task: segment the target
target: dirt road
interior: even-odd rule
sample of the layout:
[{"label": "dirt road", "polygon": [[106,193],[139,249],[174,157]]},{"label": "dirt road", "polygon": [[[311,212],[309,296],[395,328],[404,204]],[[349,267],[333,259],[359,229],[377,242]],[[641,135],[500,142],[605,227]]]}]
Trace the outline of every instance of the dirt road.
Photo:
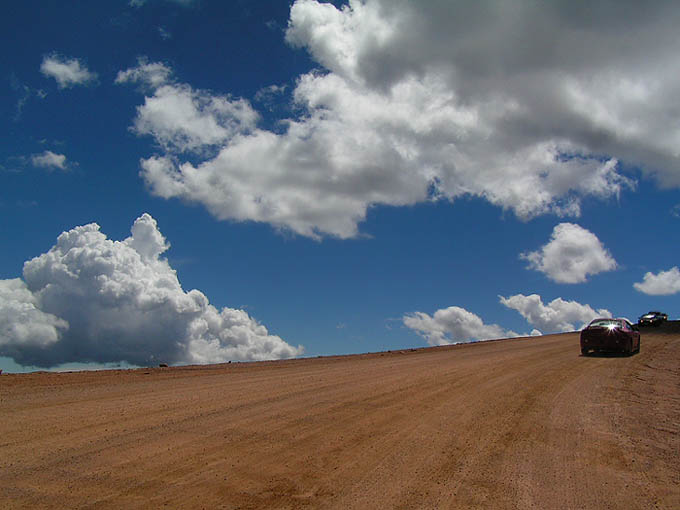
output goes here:
[{"label": "dirt road", "polygon": [[643,332],[641,354],[630,357],[580,357],[577,334],[569,334],[378,354],[217,366],[72,373],[3,374],[0,378],[0,508],[268,508],[401,509],[516,508],[529,509],[680,508],[680,332]]}]

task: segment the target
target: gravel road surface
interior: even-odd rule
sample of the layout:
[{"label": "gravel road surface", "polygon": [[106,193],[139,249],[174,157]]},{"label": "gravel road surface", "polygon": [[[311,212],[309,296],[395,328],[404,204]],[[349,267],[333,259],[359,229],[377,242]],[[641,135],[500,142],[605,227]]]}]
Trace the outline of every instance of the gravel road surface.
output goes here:
[{"label": "gravel road surface", "polygon": [[0,379],[0,508],[204,508],[461,509],[465,508],[514,509],[679,509],[680,503],[680,327],[675,323],[643,331],[640,355],[581,357],[576,333],[443,347],[349,356],[205,366],[66,373],[1,374]]}]

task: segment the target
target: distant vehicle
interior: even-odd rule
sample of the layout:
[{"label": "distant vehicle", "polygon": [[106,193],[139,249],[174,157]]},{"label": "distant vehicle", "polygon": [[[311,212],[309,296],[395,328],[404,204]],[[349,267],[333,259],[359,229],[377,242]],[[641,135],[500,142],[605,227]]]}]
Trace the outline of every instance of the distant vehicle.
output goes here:
[{"label": "distant vehicle", "polygon": [[651,311],[646,314],[642,316],[638,319],[638,326],[657,326],[667,321],[668,319],[668,315],[664,313],[657,311]]},{"label": "distant vehicle", "polygon": [[621,352],[631,355],[635,352],[640,352],[640,334],[636,327],[626,319],[622,318],[599,318],[590,322],[588,326],[581,331],[580,338],[581,353],[585,356],[591,351],[598,352]]}]

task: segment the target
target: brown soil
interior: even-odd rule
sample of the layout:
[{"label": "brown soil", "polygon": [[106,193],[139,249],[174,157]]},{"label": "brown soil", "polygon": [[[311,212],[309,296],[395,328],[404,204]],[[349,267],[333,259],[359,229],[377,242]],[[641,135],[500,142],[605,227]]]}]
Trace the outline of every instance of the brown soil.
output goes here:
[{"label": "brown soil", "polygon": [[0,508],[236,508],[435,509],[482,508],[591,509],[680,508],[680,331],[644,330],[640,355],[580,357],[577,333],[386,353],[245,364],[72,373],[3,374],[0,378]]}]

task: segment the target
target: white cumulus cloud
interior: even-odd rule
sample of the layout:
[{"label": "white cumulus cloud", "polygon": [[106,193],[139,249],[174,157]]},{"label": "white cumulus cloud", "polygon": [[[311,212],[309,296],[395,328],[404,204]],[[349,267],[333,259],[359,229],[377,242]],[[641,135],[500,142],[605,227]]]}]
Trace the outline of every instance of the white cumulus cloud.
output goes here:
[{"label": "white cumulus cloud", "polygon": [[581,304],[575,301],[567,301],[557,297],[548,304],[544,304],[540,295],[534,294],[528,295],[518,294],[508,297],[500,297],[500,301],[504,306],[517,311],[533,326],[538,328],[545,333],[576,331],[596,317],[611,317],[612,313],[605,309],[596,310],[586,304]]},{"label": "white cumulus cloud", "polygon": [[67,166],[66,163],[66,156],[62,154],[58,154],[46,149],[43,153],[31,155],[31,163],[36,167],[45,168],[49,170],[54,169],[66,170]]},{"label": "white cumulus cloud", "polygon": [[41,72],[46,76],[54,78],[57,81],[59,88],[68,88],[73,86],[86,84],[95,81],[97,77],[96,73],[90,72],[84,64],[79,59],[73,58],[68,58],[55,54],[44,57],[40,67]]},{"label": "white cumulus cloud", "polygon": [[534,269],[543,273],[553,281],[561,283],[579,283],[587,281],[587,276],[613,270],[617,267],[616,262],[597,237],[591,232],[575,224],[569,223],[560,223],[553,230],[550,241],[539,250],[521,254],[520,257],[528,261],[530,269]]},{"label": "white cumulus cloud", "polygon": [[677,265],[666,271],[661,271],[657,274],[648,271],[643,277],[643,281],[634,283],[634,288],[641,292],[650,295],[670,295],[680,293],[680,270]]},{"label": "white cumulus cloud", "polygon": [[144,214],[134,222],[131,236],[121,242],[108,239],[94,223],[78,227],[61,234],[50,251],[24,263],[23,279],[0,280],[0,355],[12,357],[17,363],[48,367],[67,362],[125,362],[140,365],[161,361],[171,363],[211,363],[232,360],[261,360],[293,357],[303,352],[302,346],[294,347],[271,333],[243,310],[227,308],[218,311],[199,290],[183,291],[174,269],[162,255],[169,246],[151,215]]},{"label": "white cumulus cloud", "polygon": [[245,100],[216,95],[200,90],[195,90],[188,85],[172,82],[172,70],[160,63],[149,63],[141,58],[138,66],[118,73],[115,83],[142,83],[153,90],[153,95],[145,98],[145,104],[138,107],[133,130],[140,135],[151,135],[167,152],[194,152],[203,153],[213,147],[220,146],[238,134],[250,132],[254,127],[259,116]]},{"label": "white cumulus cloud", "polygon": [[403,323],[425,339],[429,345],[435,346],[493,339],[515,337],[520,335],[510,330],[506,330],[495,324],[485,324],[479,316],[460,307],[453,306],[438,310],[431,316],[423,312],[416,312],[405,315],[402,319]]},{"label": "white cumulus cloud", "polygon": [[62,333],[68,329],[68,323],[56,316],[39,310],[37,298],[20,278],[6,280],[0,280],[0,351],[11,354],[11,350],[17,345],[44,348],[58,341]]},{"label": "white cumulus cloud", "polygon": [[[178,83],[156,84],[136,113],[134,131],[154,137],[165,152],[142,161],[142,175],[152,194],[204,204],[216,218],[264,222],[308,237],[356,237],[369,207],[376,205],[406,205],[431,200],[451,200],[468,195],[481,197],[525,220],[540,214],[579,216],[583,197],[611,198],[636,185],[621,169],[633,164],[665,186],[680,186],[679,159],[680,130],[674,113],[680,101],[680,40],[676,35],[680,10],[674,3],[624,4],[602,1],[579,7],[569,2],[413,2],[405,0],[352,0],[342,8],[312,0],[298,0],[292,3],[286,37],[288,45],[306,50],[320,67],[298,77],[292,96],[300,115],[281,120],[282,131],[259,129],[255,110],[244,100]],[[604,26],[591,20],[608,19]]]}]

